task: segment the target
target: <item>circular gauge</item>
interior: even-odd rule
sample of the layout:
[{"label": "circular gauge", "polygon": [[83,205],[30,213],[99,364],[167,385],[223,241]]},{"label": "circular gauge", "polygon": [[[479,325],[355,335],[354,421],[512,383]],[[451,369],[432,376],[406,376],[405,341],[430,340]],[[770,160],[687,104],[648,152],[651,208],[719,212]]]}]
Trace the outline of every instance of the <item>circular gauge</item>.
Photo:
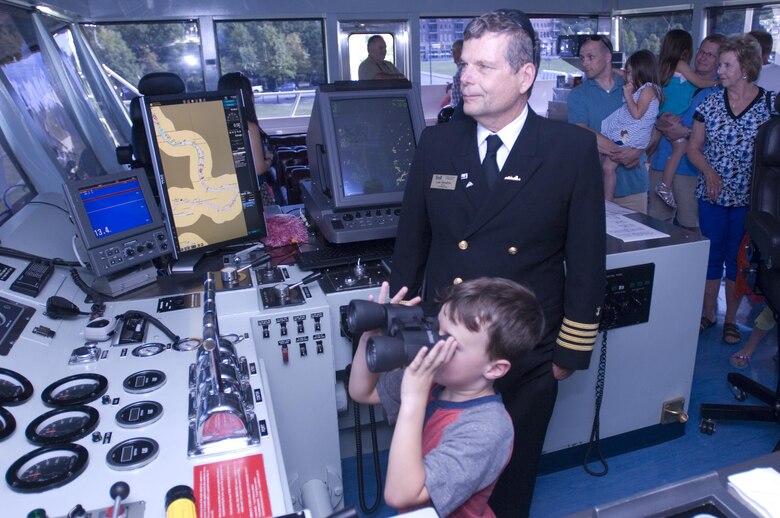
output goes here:
[{"label": "circular gauge", "polygon": [[106,456],[106,461],[111,468],[118,470],[130,470],[142,467],[153,461],[159,453],[159,446],[157,442],[150,438],[134,438],[121,442],[110,449]]},{"label": "circular gauge", "polygon": [[6,482],[12,490],[24,493],[31,493],[40,492],[62,486],[79,476],[85,470],[88,460],[88,453],[85,447],[75,444],[63,444],[63,445],[43,447],[32,451],[15,461],[6,472]]},{"label": "circular gauge", "polygon": [[0,441],[2,441],[8,437],[12,434],[16,427],[16,423],[13,415],[4,408],[0,406]]},{"label": "circular gauge", "polygon": [[99,414],[97,410],[88,406],[77,406],[73,407],[52,410],[38,417],[27,426],[25,433],[28,439],[33,443],[44,446],[75,441],[88,435],[97,427],[99,420]]},{"label": "circular gauge", "polygon": [[162,371],[156,370],[143,370],[128,376],[123,382],[123,386],[126,391],[133,394],[146,393],[155,390],[165,384],[166,380],[166,376]]},{"label": "circular gauge", "polygon": [[32,384],[23,376],[18,373],[4,368],[0,368],[0,405],[4,405],[11,406],[20,404],[30,398],[33,392]]},{"label": "circular gauge", "polygon": [[119,410],[116,415],[116,420],[119,425],[126,428],[133,428],[140,427],[154,423],[162,417],[163,409],[160,403],[153,401],[140,401],[128,405]]},{"label": "circular gauge", "polygon": [[173,344],[173,348],[178,351],[188,351],[196,349],[201,345],[201,339],[189,337],[181,339]]},{"label": "circular gauge", "polygon": [[67,407],[81,405],[96,400],[106,392],[108,384],[107,379],[102,375],[86,373],[70,376],[57,381],[48,386],[43,392],[41,396],[45,404],[56,407]]},{"label": "circular gauge", "polygon": [[147,344],[140,345],[136,347],[132,350],[132,354],[137,357],[147,357],[154,356],[163,352],[164,352],[166,347],[165,344],[159,343],[145,343]]}]

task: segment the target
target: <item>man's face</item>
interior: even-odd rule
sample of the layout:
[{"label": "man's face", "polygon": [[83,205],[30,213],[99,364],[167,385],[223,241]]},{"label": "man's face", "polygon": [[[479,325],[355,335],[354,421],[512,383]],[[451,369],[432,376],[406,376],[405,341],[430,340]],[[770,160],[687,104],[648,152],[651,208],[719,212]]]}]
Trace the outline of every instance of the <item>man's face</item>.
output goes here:
[{"label": "man's face", "polygon": [[588,40],[581,46],[579,55],[583,70],[587,78],[597,80],[602,78],[611,72],[611,53],[604,43],[600,41],[594,41]]},{"label": "man's face", "polygon": [[384,40],[379,38],[374,41],[368,46],[368,53],[372,60],[376,62],[380,62],[384,60],[387,52],[387,48],[386,44]]},{"label": "man's face", "polygon": [[506,58],[509,35],[488,32],[479,38],[473,38],[465,41],[461,57],[461,84],[464,103],[464,112],[492,131],[498,131],[520,115],[526,104],[528,91],[533,83],[535,70],[533,64],[525,64],[515,73]]},{"label": "man's face", "polygon": [[702,75],[706,77],[710,77],[714,75],[717,69],[718,63],[718,53],[719,47],[716,43],[709,41],[703,41],[696,55],[695,62],[695,70]]}]

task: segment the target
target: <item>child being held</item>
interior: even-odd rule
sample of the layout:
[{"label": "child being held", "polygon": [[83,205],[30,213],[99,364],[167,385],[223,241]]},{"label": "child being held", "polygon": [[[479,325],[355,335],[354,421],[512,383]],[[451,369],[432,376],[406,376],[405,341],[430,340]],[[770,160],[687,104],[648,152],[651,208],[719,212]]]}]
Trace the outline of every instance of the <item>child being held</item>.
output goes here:
[{"label": "child being held", "polygon": [[[404,509],[432,505],[441,517],[495,517],[487,502],[496,481],[511,455],[514,433],[512,422],[493,386],[494,381],[503,376],[540,340],[544,319],[541,307],[531,291],[512,281],[495,278],[480,278],[452,286],[440,301],[442,305],[438,317],[440,340],[431,348],[423,347],[407,367],[382,374],[371,373],[365,359],[368,336],[379,331],[366,333],[361,337],[352,365],[349,387],[350,397],[361,403],[382,404],[390,422],[395,424],[390,450],[384,494],[385,500],[393,508]],[[389,286],[383,282],[379,297],[379,303],[386,301]],[[407,291],[404,287],[389,302],[399,303]],[[417,296],[410,304],[420,302]]]},{"label": "child being held", "polygon": [[[659,84],[657,63],[654,54],[647,50],[639,50],[628,58],[625,65],[624,102],[620,107],[602,121],[601,133],[614,142],[622,146],[645,149],[650,142],[662,95]],[[619,164],[606,155],[602,163],[604,182],[605,199],[613,201],[616,182],[616,170]]]},{"label": "child being held", "polygon": [[[658,61],[660,83],[663,87],[664,98],[659,111],[659,115],[668,112],[679,116],[688,109],[691,99],[698,89],[711,87],[715,85],[716,81],[698,76],[690,67],[689,62],[693,54],[693,41],[691,36],[687,31],[680,29],[674,29],[667,32],[663,39]],[[662,181],[654,187],[654,191],[670,207],[677,207],[672,190],[674,176],[681,160],[687,150],[688,138],[681,138],[672,142],[672,152],[664,167]]]}]

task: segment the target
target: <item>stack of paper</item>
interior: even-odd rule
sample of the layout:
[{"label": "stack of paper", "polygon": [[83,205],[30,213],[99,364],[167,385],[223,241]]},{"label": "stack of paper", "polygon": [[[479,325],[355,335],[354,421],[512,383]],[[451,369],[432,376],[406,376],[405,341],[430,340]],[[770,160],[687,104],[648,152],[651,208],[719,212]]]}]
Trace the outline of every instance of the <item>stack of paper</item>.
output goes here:
[{"label": "stack of paper", "polygon": [[734,474],[728,477],[729,485],[747,505],[760,516],[768,518],[780,518],[780,473],[771,468],[756,468],[750,471]]}]

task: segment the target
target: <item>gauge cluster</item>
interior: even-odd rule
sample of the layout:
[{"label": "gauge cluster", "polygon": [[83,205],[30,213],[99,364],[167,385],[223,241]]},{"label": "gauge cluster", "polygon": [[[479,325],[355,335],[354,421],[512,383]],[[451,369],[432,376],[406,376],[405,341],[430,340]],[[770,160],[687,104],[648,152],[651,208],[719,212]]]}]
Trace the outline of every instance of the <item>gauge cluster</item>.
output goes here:
[{"label": "gauge cluster", "polygon": [[[265,367],[253,346],[250,316],[230,317],[258,307],[257,289],[233,290],[217,297],[215,303],[224,306],[226,317],[221,322],[221,343],[229,344],[235,360],[242,362],[241,383],[250,398],[243,404],[259,436],[237,452],[228,448],[193,459],[188,454],[187,441],[192,427],[191,368],[202,355],[202,304],[184,304],[160,313],[158,297],[107,303],[101,320],[122,326],[121,315],[132,310],[153,315],[178,337],[175,341],[153,324],[132,326],[138,333],[107,333],[96,340],[94,329],[87,329],[88,317],[58,320],[47,317],[41,302],[9,291],[0,281],[0,322],[11,322],[6,331],[14,343],[0,351],[0,475],[0,500],[4,516],[25,516],[35,509],[43,509],[52,518],[85,512],[92,516],[107,516],[115,502],[111,487],[125,483],[130,491],[120,499],[125,518],[165,515],[165,492],[179,484],[198,490],[197,472],[221,473],[215,466],[251,465],[264,476],[263,497],[276,516],[293,511]],[[68,278],[58,292],[82,308],[89,307]],[[44,336],[32,330],[43,326],[51,331]]]}]

